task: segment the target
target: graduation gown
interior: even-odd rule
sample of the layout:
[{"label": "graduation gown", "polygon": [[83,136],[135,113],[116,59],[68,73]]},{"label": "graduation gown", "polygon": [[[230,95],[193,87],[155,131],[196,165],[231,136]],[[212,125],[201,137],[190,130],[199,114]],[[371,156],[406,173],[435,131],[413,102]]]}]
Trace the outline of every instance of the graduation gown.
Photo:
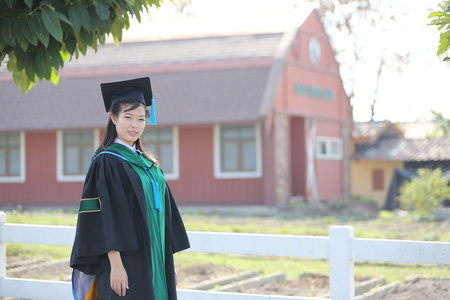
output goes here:
[{"label": "graduation gown", "polygon": [[[75,238],[71,256],[70,264],[74,271],[74,278],[78,281],[88,278],[96,278],[97,287],[102,293],[100,300],[126,299],[147,300],[161,300],[155,299],[152,280],[152,257],[147,208],[144,192],[139,176],[125,159],[109,154],[102,154],[93,160],[85,180],[82,195]],[[173,253],[189,248],[189,243],[186,231],[173,196],[167,183],[165,189],[164,209],[165,217],[165,238],[164,242],[165,256],[165,273],[169,300],[177,300],[175,281]],[[119,297],[110,287],[110,266],[107,254],[109,250],[119,251],[128,277],[129,287],[125,297]]]}]

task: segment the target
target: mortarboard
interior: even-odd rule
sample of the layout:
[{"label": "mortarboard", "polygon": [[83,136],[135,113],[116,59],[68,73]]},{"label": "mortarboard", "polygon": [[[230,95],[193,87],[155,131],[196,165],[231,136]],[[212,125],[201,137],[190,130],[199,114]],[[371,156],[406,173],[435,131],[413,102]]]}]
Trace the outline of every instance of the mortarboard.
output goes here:
[{"label": "mortarboard", "polygon": [[144,77],[140,78],[122,81],[103,83],[100,84],[104,103],[106,112],[109,112],[113,103],[120,100],[127,99],[134,99],[140,102],[146,106],[151,106],[151,113],[150,124],[155,124],[155,111],[153,103],[154,102],[152,92],[150,81],[150,77]]}]

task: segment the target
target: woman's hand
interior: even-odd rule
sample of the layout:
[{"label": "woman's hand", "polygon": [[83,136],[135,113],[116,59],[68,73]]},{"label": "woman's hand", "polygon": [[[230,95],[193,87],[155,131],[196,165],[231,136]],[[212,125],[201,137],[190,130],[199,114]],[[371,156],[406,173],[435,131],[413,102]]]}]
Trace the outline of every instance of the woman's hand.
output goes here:
[{"label": "woman's hand", "polygon": [[110,281],[111,288],[117,295],[122,296],[126,296],[126,291],[129,287],[128,286],[128,277],[126,271],[124,267],[121,259],[120,252],[114,251],[109,251],[108,254],[111,266]]},{"label": "woman's hand", "polygon": [[175,268],[174,270],[175,278],[175,283],[177,287],[178,281],[178,274]]}]

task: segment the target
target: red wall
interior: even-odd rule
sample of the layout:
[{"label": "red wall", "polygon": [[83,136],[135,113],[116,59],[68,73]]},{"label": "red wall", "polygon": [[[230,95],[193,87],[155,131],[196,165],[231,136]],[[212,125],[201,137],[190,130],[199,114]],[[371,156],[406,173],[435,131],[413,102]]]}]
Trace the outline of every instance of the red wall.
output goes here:
[{"label": "red wall", "polygon": [[171,188],[178,203],[182,205],[188,205],[193,204],[200,205],[243,204],[247,205],[252,204],[261,204],[263,197],[262,178],[240,179],[217,179],[213,178],[214,172],[213,126],[193,126],[191,127],[180,127],[179,132],[180,176],[178,180],[172,180],[168,181]]},{"label": "red wall", "polygon": [[78,205],[82,189],[82,182],[57,182],[56,177],[57,168],[56,165],[56,155],[57,151],[55,131],[46,131],[44,132],[28,132],[25,134],[26,158],[26,179],[24,183],[0,183],[0,205],[17,205],[19,204],[29,206],[49,205],[60,206]]},{"label": "red wall", "polygon": [[[176,200],[181,205],[209,205],[234,204],[238,205],[263,204],[264,198],[263,178],[239,179],[213,179],[213,126],[204,126],[202,127],[183,127],[179,129],[180,144],[180,176],[178,180],[168,180]],[[58,182],[56,178],[57,168],[57,155],[56,134],[54,130],[44,132],[29,132],[25,134],[26,156],[26,181],[22,183],[0,183],[0,206],[6,206],[10,205],[39,206],[45,205],[56,206],[74,206],[78,205],[82,190],[83,182]]]}]

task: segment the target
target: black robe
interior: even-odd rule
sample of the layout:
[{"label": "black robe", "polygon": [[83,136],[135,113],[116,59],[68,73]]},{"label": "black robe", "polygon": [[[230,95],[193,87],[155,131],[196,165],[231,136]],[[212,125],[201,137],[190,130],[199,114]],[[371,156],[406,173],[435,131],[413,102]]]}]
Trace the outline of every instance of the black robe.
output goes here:
[{"label": "black robe", "polygon": [[[121,158],[108,154],[104,154],[97,157],[93,162],[86,176],[81,199],[92,199],[99,198],[100,210],[84,211],[79,213],[75,239],[72,251],[70,263],[71,267],[90,275],[96,275],[98,288],[100,295],[100,300],[126,299],[145,300],[161,300],[154,298],[152,279],[151,256],[151,242],[149,234],[147,210],[144,193],[140,178],[128,163]],[[174,269],[173,253],[186,249],[190,247],[186,231],[173,196],[168,185],[166,183],[165,202],[165,264],[166,278],[169,300],[177,300]],[[119,251],[128,276],[129,287],[125,297],[120,297],[110,288],[110,265],[107,253],[111,250]]]}]

